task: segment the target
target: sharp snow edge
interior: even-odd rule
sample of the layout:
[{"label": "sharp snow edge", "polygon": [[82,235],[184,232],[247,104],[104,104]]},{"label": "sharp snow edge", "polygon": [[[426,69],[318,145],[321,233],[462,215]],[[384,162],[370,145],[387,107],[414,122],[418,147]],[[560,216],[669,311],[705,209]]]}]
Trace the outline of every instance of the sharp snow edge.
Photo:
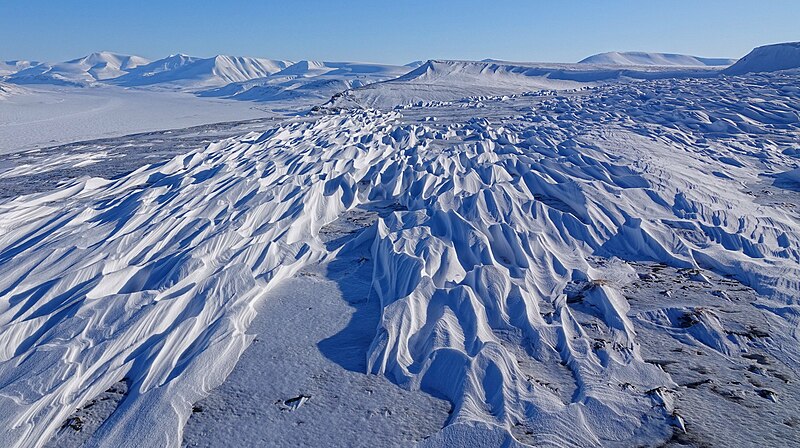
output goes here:
[{"label": "sharp snow edge", "polygon": [[[52,193],[28,196],[0,204],[0,348],[0,403],[3,446],[31,446],[44,442],[76,408],[125,378],[129,393],[87,446],[177,446],[192,404],[222,382],[250,340],[245,332],[253,316],[252,305],[275,281],[327,256],[317,232],[346,210],[375,201],[396,203],[398,211],[376,223],[373,245],[375,286],[384,310],[368,358],[369,369],[406,386],[443,394],[455,405],[450,424],[477,421],[506,428],[523,424],[534,441],[543,445],[627,445],[668,438],[673,421],[669,374],[642,359],[626,299],[619,290],[632,272],[623,262],[600,267],[588,263],[592,255],[663,261],[678,267],[706,267],[738,278],[770,297],[791,316],[800,282],[800,236],[794,219],[775,209],[755,206],[753,198],[712,175],[722,164],[673,141],[647,137],[604,123],[602,133],[575,138],[559,99],[549,103],[553,113],[527,112],[513,125],[499,127],[481,119],[439,128],[397,124],[399,115],[366,111],[285,125],[267,132],[219,142],[156,166],[145,167],[117,180],[88,179]],[[576,321],[563,292],[568,282],[586,283],[585,299],[598,310],[607,340],[598,345]],[[531,379],[541,375],[558,377],[558,383],[573,383],[574,393],[566,397]],[[748,119],[749,127],[766,130],[772,124]],[[599,113],[586,110],[586,123]]]}]

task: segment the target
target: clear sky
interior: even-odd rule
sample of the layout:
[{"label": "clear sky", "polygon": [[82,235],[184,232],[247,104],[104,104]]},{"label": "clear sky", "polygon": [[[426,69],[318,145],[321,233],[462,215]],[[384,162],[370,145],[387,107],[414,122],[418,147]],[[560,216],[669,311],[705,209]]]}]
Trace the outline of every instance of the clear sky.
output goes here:
[{"label": "clear sky", "polygon": [[229,54],[296,60],[307,59],[403,63],[426,58],[469,59],[489,58],[522,61],[573,62],[591,54],[607,51],[650,51],[682,53],[711,57],[740,57],[757,45],[800,40],[800,0],[549,0],[309,0],[255,1],[229,0],[0,0],[0,59],[67,60],[95,51],[106,50],[157,58],[180,52],[198,56]]}]

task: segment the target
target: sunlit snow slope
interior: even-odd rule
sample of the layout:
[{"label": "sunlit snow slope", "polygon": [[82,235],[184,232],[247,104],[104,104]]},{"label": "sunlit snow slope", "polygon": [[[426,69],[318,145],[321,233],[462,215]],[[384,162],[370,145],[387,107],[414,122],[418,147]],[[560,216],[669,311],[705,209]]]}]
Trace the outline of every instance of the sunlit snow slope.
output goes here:
[{"label": "sunlit snow slope", "polygon": [[[377,221],[362,237],[372,239],[373,289],[381,303],[381,316],[371,348],[364,354],[370,373],[384,375],[402,387],[422,390],[447,399],[454,405],[448,426],[427,443],[457,446],[482,440],[472,432],[480,426],[484,439],[541,446],[658,446],[697,422],[684,420],[688,410],[674,405],[684,391],[659,361],[644,357],[645,336],[658,328],[664,338],[708,348],[717,363],[746,367],[755,353],[794,377],[771,392],[790,409],[798,403],[794,388],[800,353],[797,330],[800,283],[800,228],[795,201],[797,190],[775,176],[795,177],[800,96],[796,74],[774,74],[757,77],[640,81],[554,95],[483,98],[483,114],[448,103],[402,112],[349,111],[282,124],[266,132],[225,140],[113,180],[85,179],[49,193],[25,196],[0,203],[0,326],[0,445],[12,447],[42,444],[80,406],[121,381],[129,385],[124,399],[88,442],[88,446],[178,446],[193,404],[222,382],[252,338],[245,333],[254,313],[253,304],[280,279],[330,256],[318,232],[348,209],[379,203],[396,211]],[[658,263],[661,269],[682,269],[696,282],[710,284],[703,271],[752,288],[757,298],[740,306],[770,322],[769,333],[726,332],[733,316],[672,301],[670,291],[643,311],[624,291],[637,277],[632,263]],[[416,119],[415,114],[435,115],[437,120]],[[754,392],[739,400],[763,400]]]},{"label": "sunlit snow slope", "polygon": [[754,49],[735,64],[725,70],[724,73],[732,75],[739,75],[754,72],[771,72],[775,71],[800,68],[800,42],[790,42],[763,46]]}]

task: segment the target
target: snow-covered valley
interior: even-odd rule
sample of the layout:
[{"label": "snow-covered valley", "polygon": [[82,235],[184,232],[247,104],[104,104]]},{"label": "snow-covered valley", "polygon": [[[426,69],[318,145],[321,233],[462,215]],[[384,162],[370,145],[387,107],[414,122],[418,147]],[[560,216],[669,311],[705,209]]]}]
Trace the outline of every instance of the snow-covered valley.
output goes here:
[{"label": "snow-covered valley", "polygon": [[[214,58],[236,68],[220,72],[193,58],[179,58],[179,76],[168,75],[170,64],[115,57],[105,71],[81,65],[48,65],[47,77],[74,75],[91,86],[42,86],[17,67],[0,88],[0,207],[0,443],[4,446],[621,446],[797,446],[800,439],[800,109],[800,57],[794,44],[758,49],[738,62],[664,54],[605,54],[576,65],[433,60],[407,67],[357,63],[326,63]],[[56,101],[54,94],[96,98],[46,115],[32,106],[29,116],[19,112],[26,102]],[[134,76],[157,68],[164,85],[130,87]],[[75,126],[54,141],[18,136],[44,134],[35,120],[53,121],[52,133]],[[122,124],[90,128],[74,114],[87,117],[116,116]],[[120,97],[121,113],[91,112],[95,103]]]}]

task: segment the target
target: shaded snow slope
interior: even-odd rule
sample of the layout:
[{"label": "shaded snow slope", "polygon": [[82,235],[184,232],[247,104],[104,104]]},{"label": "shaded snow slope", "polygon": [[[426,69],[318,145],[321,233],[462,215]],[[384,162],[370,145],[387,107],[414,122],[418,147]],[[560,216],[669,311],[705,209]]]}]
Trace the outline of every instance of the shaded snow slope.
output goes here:
[{"label": "shaded snow slope", "polygon": [[8,77],[8,82],[23,84],[87,85],[99,81],[104,81],[124,75],[129,71],[150,62],[142,57],[117,54],[109,52],[99,52],[77,59],[55,64],[43,63],[18,71]]},{"label": "shaded snow slope", "polygon": [[395,106],[434,101],[451,101],[469,97],[517,94],[532,91],[577,89],[602,83],[617,82],[628,79],[651,79],[677,77],[706,77],[715,75],[716,70],[705,67],[674,67],[666,69],[662,67],[632,67],[624,68],[602,67],[584,64],[543,64],[494,61],[449,61],[431,60],[399,78],[348,91],[334,98],[330,105],[336,107],[349,107],[356,106],[389,109]]},{"label": "shaded snow slope", "polygon": [[590,56],[578,62],[582,64],[611,65],[630,66],[679,66],[702,67],[728,66],[736,62],[736,59],[718,58],[706,58],[681,54],[661,53],[637,52],[608,52]]},{"label": "shaded snow slope", "polygon": [[[800,218],[790,191],[774,185],[771,177],[797,167],[793,153],[800,124],[796,75],[780,73],[758,78],[668,79],[614,84],[568,95],[495,97],[464,104],[439,104],[397,112],[353,111],[288,122],[264,132],[221,141],[113,180],[87,178],[51,192],[0,202],[0,413],[2,446],[35,446],[54,434],[78,408],[123,381],[129,386],[115,411],[99,427],[86,446],[177,446],[193,405],[223,381],[253,337],[246,333],[256,305],[279,281],[337,255],[322,230],[348,212],[380,204],[390,207],[364,234],[371,249],[373,300],[380,301],[378,323],[364,357],[367,372],[382,375],[403,388],[428,392],[451,401],[453,410],[445,428],[430,443],[462,443],[466,434],[487,442],[541,446],[656,446],[702,427],[703,393],[731,406],[797,408],[798,333],[800,278]],[[652,355],[665,336],[701,362],[732,375],[729,383],[689,387]],[[683,276],[665,291],[636,282],[667,269]],[[797,431],[784,411],[747,413],[753,419],[780,414],[784,441],[796,440]],[[684,283],[710,285],[696,303],[681,295]],[[761,434],[739,425],[728,430],[744,441]],[[731,295],[719,289],[726,282],[748,287]],[[771,388],[743,385],[744,372]],[[734,313],[720,312],[734,299]]]},{"label": "shaded snow slope", "polygon": [[140,67],[121,77],[114,80],[114,83],[125,86],[136,86],[157,85],[178,86],[188,88],[206,88],[263,77],[277,72],[288,66],[290,62],[257,58],[220,55],[210,58],[198,58],[180,54],[161,59]]},{"label": "shaded snow slope", "polygon": [[738,75],[755,72],[770,72],[791,69],[800,68],[800,42],[789,42],[757,47],[730,67],[725,69],[723,73],[730,75]]}]

